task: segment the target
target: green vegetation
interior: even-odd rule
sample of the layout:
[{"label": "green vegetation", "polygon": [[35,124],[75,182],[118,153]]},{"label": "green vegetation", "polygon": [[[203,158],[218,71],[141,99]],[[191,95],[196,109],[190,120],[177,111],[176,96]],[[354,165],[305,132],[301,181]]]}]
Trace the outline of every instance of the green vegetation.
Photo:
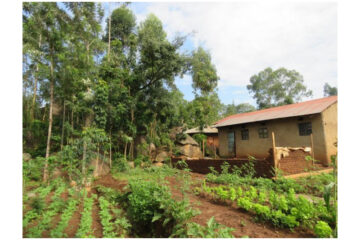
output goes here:
[{"label": "green vegetation", "polygon": [[92,221],[92,209],[94,200],[97,196],[96,195],[92,195],[90,198],[86,197],[84,198],[83,205],[83,212],[82,212],[80,225],[77,231],[76,236],[76,237],[85,238],[91,238],[95,236],[93,236]]},{"label": "green vegetation", "polygon": [[301,74],[294,70],[289,70],[284,68],[280,68],[276,70],[271,70],[273,69],[269,67],[255,75],[250,78],[250,84],[246,86],[248,90],[253,93],[259,108],[260,109],[268,108],[278,106],[295,103],[300,101],[304,97],[308,97],[312,95],[312,91],[308,89],[304,84],[304,80]]},{"label": "green vegetation", "polygon": [[79,201],[75,199],[72,199],[68,201],[68,204],[66,208],[63,213],[62,213],[60,222],[57,224],[56,228],[52,229],[50,232],[50,236],[53,238],[59,238],[68,237],[64,232],[65,229],[68,225],[69,220],[70,220],[77,208]]},{"label": "green vegetation", "polygon": [[[188,201],[176,201],[171,198],[171,194],[169,190],[166,186],[162,186],[155,182],[151,181],[137,180],[129,181],[130,193],[128,196],[128,204],[127,208],[128,215],[137,233],[150,233],[154,237],[168,237],[170,236],[175,237],[184,234],[185,229],[184,228],[186,222],[196,215],[196,211],[190,208]],[[160,230],[156,226],[163,226]]]},{"label": "green vegetation", "polygon": [[214,217],[211,217],[208,222],[206,226],[202,226],[196,223],[190,223],[188,224],[187,237],[206,238],[233,238],[232,232],[235,230],[227,227],[217,223],[214,219]]},{"label": "green vegetation", "polygon": [[[46,209],[42,209],[41,213],[42,213],[39,217],[40,220],[36,226],[29,229],[27,234],[26,236],[30,238],[39,238],[42,236],[42,232],[49,228],[53,217],[58,213],[61,211],[65,204],[64,200],[60,197],[61,193],[66,190],[65,185],[60,185],[55,191],[55,192],[51,200],[53,201],[50,204]],[[40,194],[40,198],[42,197],[45,191],[40,191],[39,196]],[[52,186],[50,186],[51,190]],[[24,225],[27,225],[27,221],[26,224]],[[44,188],[47,189],[49,188]]]},{"label": "green vegetation", "polygon": [[[38,238],[48,235],[53,238],[74,237],[94,237],[101,231],[93,229],[93,212],[99,211],[102,237],[188,237],[225,238],[232,237],[233,229],[218,223],[210,215],[206,225],[199,225],[192,220],[199,212],[190,205],[189,197],[195,184],[185,161],[178,161],[178,169],[172,168],[169,159],[171,155],[182,155],[176,143],[186,138],[184,131],[189,128],[209,126],[221,118],[232,114],[254,111],[255,107],[247,103],[223,105],[219,98],[217,86],[220,79],[209,51],[201,47],[188,51],[183,50],[187,36],[176,35],[170,39],[160,19],[151,13],[138,23],[127,2],[119,5],[109,13],[108,19],[104,19],[104,8],[101,3],[87,2],[24,2],[23,7],[23,76],[23,223],[24,237]],[[197,193],[210,196],[220,202],[234,202],[242,209],[256,216],[256,220],[267,221],[278,227],[293,228],[298,226],[310,229],[320,237],[337,236],[337,180],[336,172],[296,180],[255,178],[254,159],[249,156],[249,163],[239,168],[224,164],[221,173],[212,170],[201,187],[196,188]],[[312,93],[304,85],[300,73],[282,68],[274,71],[268,68],[250,78],[249,91],[253,92],[260,108],[264,108],[292,103]],[[176,86],[175,81],[185,76],[190,76],[195,99],[188,101]],[[68,230],[72,217],[78,218],[79,226],[68,237]],[[320,201],[314,203],[296,195],[300,193],[320,197]],[[207,140],[205,135],[200,134],[193,136],[200,145]],[[324,90],[326,95],[335,95],[337,90],[327,85]],[[177,196],[172,195],[172,189],[168,187],[172,181],[176,182]],[[166,163],[160,167],[152,166],[154,160]],[[99,179],[102,171],[107,174],[105,183]],[[204,152],[208,155],[217,154],[205,147]],[[224,184],[216,187],[208,186],[207,183]],[[182,132],[171,132],[180,127]]]},{"label": "green vegetation", "polygon": [[[296,197],[294,189],[290,189],[286,194],[280,195],[271,190],[267,191],[263,190],[257,190],[254,186],[244,187],[234,187],[221,185],[217,187],[208,187],[204,181],[202,186],[195,189],[196,193],[201,195],[205,194],[221,201],[228,201],[228,200],[236,202],[238,207],[255,215],[260,220],[269,222],[278,227],[292,228],[300,226],[307,228],[314,229],[315,223],[318,221],[327,221],[327,225],[335,226],[334,211],[336,211],[336,205],[331,205],[327,208],[323,200],[311,202],[303,197],[302,196]],[[318,228],[325,228],[322,224]]]},{"label": "green vegetation", "polygon": [[220,184],[228,184],[234,186],[243,186],[248,188],[252,186],[258,189],[272,190],[278,193],[287,193],[290,189],[294,189],[296,193],[300,194],[308,194],[314,196],[323,197],[324,191],[324,186],[329,184],[335,181],[334,174],[330,173],[324,173],[317,175],[309,176],[296,179],[288,179],[280,176],[275,180],[260,177],[255,179],[254,175],[255,173],[254,166],[250,161],[249,164],[245,164],[240,168],[235,166],[229,170],[230,166],[225,162],[221,167],[223,172],[219,173],[213,170],[208,174],[206,176],[207,181],[210,182]]},{"label": "green vegetation", "polygon": [[115,229],[113,221],[112,223],[111,221],[113,217],[112,217],[110,213],[109,208],[110,203],[105,199],[102,197],[99,198],[100,207],[101,211],[99,212],[101,219],[101,223],[103,227],[103,237],[108,238],[113,238],[117,237],[115,232],[114,231]]}]

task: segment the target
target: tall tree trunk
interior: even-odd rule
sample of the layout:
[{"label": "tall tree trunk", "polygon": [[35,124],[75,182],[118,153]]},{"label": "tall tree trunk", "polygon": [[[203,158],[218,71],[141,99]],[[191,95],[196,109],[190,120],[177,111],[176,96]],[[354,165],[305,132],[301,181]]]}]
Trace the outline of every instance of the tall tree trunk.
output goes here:
[{"label": "tall tree trunk", "polygon": [[[130,159],[133,160],[134,160],[134,141],[135,137],[133,136],[132,135],[132,140],[130,144]],[[133,124],[134,120],[134,110],[135,109],[131,108],[131,124]]]},{"label": "tall tree trunk", "polygon": [[111,42],[111,14],[110,5],[110,1],[109,3],[109,15],[108,30],[108,62],[110,62],[110,58]]},{"label": "tall tree trunk", "polygon": [[[86,162],[87,148],[87,144],[85,140],[83,143],[83,150],[82,167],[83,183],[84,184],[85,184],[86,170]],[[85,114],[85,125],[84,127],[85,129],[91,125],[91,122],[89,114]]]},{"label": "tall tree trunk", "polygon": [[[38,78],[39,66],[37,62],[36,65],[36,70],[34,76],[34,83],[33,96],[31,109],[30,116],[30,122],[32,122],[34,118],[35,105],[36,101],[37,91],[37,86]],[[39,42],[38,44],[40,49],[41,45],[41,42],[42,36],[40,33],[39,38]]]},{"label": "tall tree trunk", "polygon": [[99,146],[97,146],[97,154],[96,163],[95,170],[95,174],[94,174],[96,178],[99,174],[99,167],[98,169],[99,163],[99,154],[100,156],[99,151]]},{"label": "tall tree trunk", "polygon": [[110,123],[110,140],[109,138],[110,142],[109,157],[109,164],[111,170],[112,164],[112,127]]},{"label": "tall tree trunk", "polygon": [[70,142],[73,143],[73,138],[74,124],[74,109],[73,111],[74,106],[72,103],[71,112],[71,128],[72,126],[70,137]]},{"label": "tall tree trunk", "polygon": [[83,174],[82,184],[85,185],[86,165],[86,158],[87,146],[86,141],[84,141],[83,146],[83,150],[82,165],[82,176]]},{"label": "tall tree trunk", "polygon": [[49,116],[49,121],[48,132],[47,143],[46,152],[44,169],[43,176],[43,182],[47,182],[49,176],[48,169],[48,160],[50,152],[52,129],[53,115],[53,111],[54,91],[54,64],[53,55],[51,52],[50,71],[50,97]]},{"label": "tall tree trunk", "polygon": [[125,144],[124,155],[125,161],[127,158],[127,152],[126,154],[127,148],[127,143],[128,145],[127,141]]},{"label": "tall tree trunk", "polygon": [[63,149],[64,135],[64,129],[65,117],[65,113],[66,109],[65,100],[63,102],[63,112],[62,127],[61,142],[60,148],[61,150]]}]

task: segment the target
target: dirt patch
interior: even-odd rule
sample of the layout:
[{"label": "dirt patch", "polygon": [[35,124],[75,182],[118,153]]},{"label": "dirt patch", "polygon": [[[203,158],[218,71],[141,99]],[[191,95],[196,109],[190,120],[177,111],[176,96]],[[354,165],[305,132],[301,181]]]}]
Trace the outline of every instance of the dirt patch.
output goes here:
[{"label": "dirt patch", "polygon": [[68,225],[64,232],[66,233],[68,239],[69,238],[74,238],[77,230],[80,224],[81,218],[81,214],[83,210],[83,203],[81,202],[79,206],[77,211],[73,214],[72,218],[69,220]]},{"label": "dirt patch", "polygon": [[62,199],[66,201],[68,199],[68,195],[69,195],[68,191],[64,191],[60,196]]},{"label": "dirt patch", "polygon": [[[191,193],[190,192],[187,196],[192,207],[201,211],[201,214],[195,216],[192,220],[197,223],[204,226],[210,218],[214,216],[215,220],[219,223],[235,229],[233,235],[238,238],[244,236],[248,236],[252,238],[309,238],[314,237],[314,235],[301,229],[296,229],[293,232],[287,229],[279,229],[274,227],[269,224],[261,223],[257,223],[253,221],[254,216],[248,213],[246,213],[225,204],[217,204],[208,199],[202,198]],[[178,182],[175,177],[167,177],[174,199],[182,199],[182,195]]]},{"label": "dirt patch", "polygon": [[101,220],[99,214],[100,209],[99,208],[99,203],[97,199],[95,199],[92,209],[92,225],[93,233],[96,238],[102,238],[102,229]]},{"label": "dirt patch", "polygon": [[54,194],[54,192],[50,192],[45,198],[45,201],[48,206],[49,204],[52,200],[51,200]]},{"label": "dirt patch", "polygon": [[127,185],[127,181],[119,181],[113,178],[111,174],[108,174],[94,181],[93,186],[102,185],[102,186],[118,190],[122,191],[125,186]]}]

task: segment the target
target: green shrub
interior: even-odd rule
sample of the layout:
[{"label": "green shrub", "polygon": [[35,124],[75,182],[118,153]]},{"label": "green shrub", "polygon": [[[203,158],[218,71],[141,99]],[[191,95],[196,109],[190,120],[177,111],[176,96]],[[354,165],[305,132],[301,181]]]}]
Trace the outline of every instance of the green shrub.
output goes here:
[{"label": "green shrub", "polygon": [[326,222],[322,221],[318,221],[316,225],[315,226],[314,231],[317,237],[322,238],[328,238],[332,237],[332,230],[328,224]]},{"label": "green shrub", "polygon": [[42,178],[43,173],[42,171],[44,163],[44,158],[42,157],[36,157],[38,158],[27,160],[29,161],[23,161],[23,176],[24,178],[29,180],[40,181]]},{"label": "green shrub", "polygon": [[138,180],[133,180],[129,182],[130,192],[127,197],[128,201],[127,212],[128,216],[131,221],[133,226],[133,230],[139,234],[149,236],[147,235],[158,237],[167,237],[171,236],[175,237],[182,234],[185,229],[184,227],[187,221],[197,214],[196,212],[189,207],[189,203],[185,201],[176,201],[171,198],[171,194],[168,187],[160,185],[156,182],[152,181]]},{"label": "green shrub", "polygon": [[120,157],[115,159],[114,158],[114,163],[113,165],[116,170],[120,172],[122,172],[127,171],[130,167],[127,161],[124,157]]},{"label": "green shrub", "polygon": [[38,213],[38,214],[42,212],[46,205],[44,199],[39,197],[35,197],[32,201],[30,205],[31,205],[32,209],[37,213]]}]

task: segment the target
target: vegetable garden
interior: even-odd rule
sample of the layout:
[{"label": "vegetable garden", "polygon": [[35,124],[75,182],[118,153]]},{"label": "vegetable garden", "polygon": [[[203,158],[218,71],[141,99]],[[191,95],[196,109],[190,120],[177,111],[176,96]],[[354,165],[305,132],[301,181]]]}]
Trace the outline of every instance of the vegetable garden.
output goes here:
[{"label": "vegetable garden", "polygon": [[[90,192],[85,188],[69,185],[67,178],[58,178],[45,185],[39,182],[28,181],[25,187],[24,195],[23,236],[31,238],[47,237],[56,238],[73,237],[85,238],[102,237],[106,238],[145,237],[267,237],[270,236],[253,234],[250,229],[262,227],[275,235],[269,237],[336,237],[337,215],[337,205],[333,194],[335,189],[333,185],[336,171],[332,174],[324,174],[296,180],[280,178],[276,180],[252,177],[251,165],[241,176],[237,171],[229,173],[226,163],[221,173],[214,172],[204,175],[191,173],[188,169],[180,170],[165,165],[161,167],[134,168],[121,171],[114,171],[107,176],[94,179]],[[323,183],[323,189],[318,191],[308,185]],[[211,215],[211,211],[219,209],[219,213]],[[304,194],[312,192],[312,198]]]}]

